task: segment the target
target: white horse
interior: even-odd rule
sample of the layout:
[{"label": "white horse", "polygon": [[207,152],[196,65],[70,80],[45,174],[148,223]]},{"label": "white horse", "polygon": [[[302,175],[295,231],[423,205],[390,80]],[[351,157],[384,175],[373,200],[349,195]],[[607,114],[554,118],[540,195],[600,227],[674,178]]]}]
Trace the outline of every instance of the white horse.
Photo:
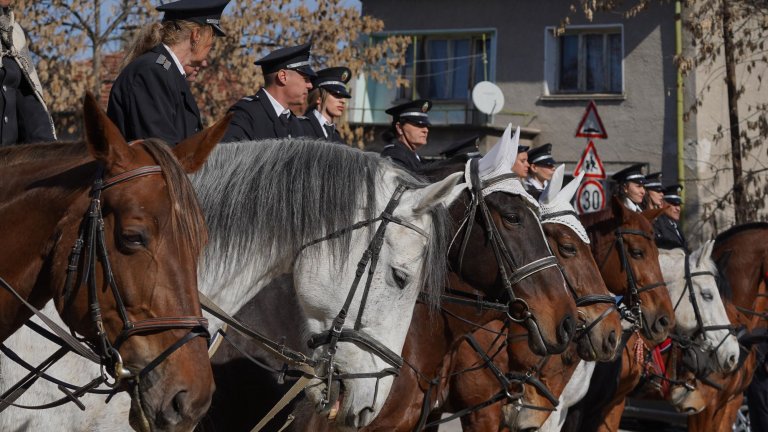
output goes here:
[{"label": "white horse", "polygon": [[[401,351],[417,296],[423,287],[444,287],[446,205],[453,201],[465,186],[456,186],[460,173],[428,186],[375,154],[361,152],[337,145],[294,139],[220,145],[193,181],[209,227],[210,240],[198,273],[200,290],[225,310],[233,314],[276,276],[291,271],[294,275],[295,296],[299,299],[303,314],[283,317],[285,326],[296,326],[307,336],[329,330],[349,294],[358,264],[382,219],[378,219],[398,191],[400,195],[383,235],[379,255],[360,321],[360,332],[398,355]],[[115,424],[128,416],[121,412],[129,404],[118,401],[104,406],[103,396],[87,395],[81,399],[88,409],[82,413],[72,403],[49,411],[26,411],[11,407],[0,415],[0,430],[41,430],[104,431],[129,430],[128,424]],[[369,379],[344,380],[344,395],[337,421],[340,428],[361,428],[376,416],[387,397],[392,381],[391,375],[378,381]],[[348,341],[339,342],[333,362],[337,370],[347,373],[379,371],[391,367],[381,357]],[[70,354],[48,371],[52,376],[81,385],[99,373],[96,367]],[[17,333],[5,343],[30,363],[40,362],[49,352],[43,339],[26,329]],[[17,402],[36,405],[58,398],[63,394],[48,382],[38,382]],[[0,363],[0,384],[4,391],[26,372],[4,357]],[[344,328],[350,329],[358,319],[365,282],[365,276],[351,301]],[[318,405],[326,381],[315,379],[308,398]],[[314,360],[321,360],[326,355],[326,344],[311,352]],[[356,230],[343,230],[365,220],[370,222]],[[211,332],[218,330],[219,322],[212,320]],[[324,366],[314,371],[320,376],[326,371]]]},{"label": "white horse", "polygon": [[[739,355],[739,345],[736,337],[724,329],[702,331],[701,326],[708,327],[726,326],[730,324],[716,284],[717,267],[710,256],[714,241],[709,241],[686,257],[684,249],[659,250],[659,263],[671,297],[675,306],[676,334],[694,339],[716,359],[715,370],[721,372],[727,372],[736,367]],[[565,421],[569,407],[573,406],[585,396],[595,365],[591,367],[578,368],[561,396],[557,411],[553,412],[539,431],[560,431]],[[690,297],[691,293],[695,296],[696,307],[701,318],[701,323],[697,319],[693,304]],[[685,273],[686,260],[692,274],[697,274],[690,278],[690,285]],[[673,392],[672,402],[685,396]]]}]

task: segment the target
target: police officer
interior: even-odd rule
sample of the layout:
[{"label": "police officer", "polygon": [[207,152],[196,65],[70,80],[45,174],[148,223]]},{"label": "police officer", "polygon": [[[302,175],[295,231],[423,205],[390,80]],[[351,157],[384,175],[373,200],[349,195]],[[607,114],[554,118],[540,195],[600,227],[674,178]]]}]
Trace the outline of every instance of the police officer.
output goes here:
[{"label": "police officer", "polygon": [[537,197],[542,193],[555,171],[555,167],[556,163],[551,154],[552,148],[552,144],[549,143],[533,148],[528,151],[529,173],[527,180],[527,189],[531,192],[535,192]]},{"label": "police officer", "polygon": [[385,146],[381,153],[382,157],[388,157],[395,163],[410,171],[417,171],[424,165],[415,151],[426,144],[430,125],[428,113],[432,106],[432,101],[421,99],[405,103],[389,108],[385,112],[393,117],[392,128],[396,140],[392,143]]},{"label": "police officer", "polygon": [[617,184],[616,193],[624,206],[633,211],[638,212],[642,211],[641,205],[646,192],[644,187],[645,181],[645,177],[642,173],[642,168],[644,164],[639,163],[632,165],[621,170],[614,174],[612,178]]},{"label": "police officer", "polygon": [[473,135],[473,136],[456,142],[448,146],[445,150],[440,153],[442,155],[447,159],[451,159],[461,157],[465,160],[478,157],[483,157],[479,150],[477,143],[480,137],[479,135]]},{"label": "police officer", "polygon": [[300,119],[290,111],[303,105],[312,86],[311,78],[317,76],[310,66],[310,58],[311,42],[302,45],[278,49],[254,63],[262,68],[265,84],[256,94],[243,98],[229,109],[234,115],[222,142],[242,141],[304,136],[306,129],[301,123],[307,119]]},{"label": "police officer", "polygon": [[343,115],[347,98],[352,98],[346,86],[351,77],[351,70],[345,67],[333,67],[317,71],[317,76],[312,79],[313,88],[310,92],[308,98],[308,109],[304,116],[308,119],[305,123],[309,127],[305,135],[325,139],[332,142],[345,144],[334,123]]},{"label": "police officer", "polygon": [[644,199],[643,208],[646,210],[664,208],[664,189],[662,186],[662,172],[656,172],[647,175],[645,184],[646,194]]},{"label": "police officer", "polygon": [[48,142],[56,140],[53,122],[43,99],[42,87],[29,53],[25,33],[16,21],[10,6],[12,0],[0,0],[0,56],[2,56],[2,65],[0,69],[0,146],[22,143]]},{"label": "police officer", "polygon": [[229,0],[180,0],[157,7],[158,11],[164,12],[162,22],[147,25],[138,36],[125,61],[126,65],[115,81],[110,94],[107,113],[128,140],[154,137],[163,139],[170,145],[174,145],[202,129],[200,113],[186,78],[186,71],[196,73],[198,68],[206,65],[208,55],[214,43],[214,36],[225,36],[220,24],[221,15]]},{"label": "police officer", "polygon": [[671,185],[663,188],[664,192],[663,199],[667,205],[663,214],[657,217],[653,223],[656,244],[658,248],[663,249],[682,248],[688,252],[688,247],[687,242],[683,234],[678,225],[680,217],[682,200],[679,194],[682,189],[681,185]]}]

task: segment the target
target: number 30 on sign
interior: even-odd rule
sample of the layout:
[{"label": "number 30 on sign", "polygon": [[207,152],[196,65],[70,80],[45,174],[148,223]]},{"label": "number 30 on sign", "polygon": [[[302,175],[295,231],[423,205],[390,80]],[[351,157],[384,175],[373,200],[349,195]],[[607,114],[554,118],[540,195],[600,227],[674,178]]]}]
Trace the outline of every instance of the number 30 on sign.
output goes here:
[{"label": "number 30 on sign", "polygon": [[600,182],[593,180],[586,180],[579,188],[577,194],[577,205],[578,209],[581,214],[595,212],[603,209],[605,205],[605,194],[603,186]]}]

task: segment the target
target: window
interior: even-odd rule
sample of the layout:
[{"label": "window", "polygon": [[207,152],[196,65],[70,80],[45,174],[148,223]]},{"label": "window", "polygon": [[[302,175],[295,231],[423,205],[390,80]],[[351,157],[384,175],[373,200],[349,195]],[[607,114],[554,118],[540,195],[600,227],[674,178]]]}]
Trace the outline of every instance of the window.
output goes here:
[{"label": "window", "polygon": [[401,99],[409,99],[414,96],[438,101],[469,101],[471,94],[471,90],[478,82],[487,80],[491,39],[486,36],[468,34],[470,35],[432,35],[414,36],[413,41],[409,47],[406,56],[407,62],[402,71],[403,78],[409,80],[411,84],[408,88],[402,88],[399,95]]},{"label": "window", "polygon": [[[385,124],[392,120],[384,111],[393,105],[414,99],[424,98],[432,100],[433,106],[429,114],[432,124],[474,124],[488,122],[488,117],[475,111],[471,98],[471,91],[476,83],[487,80],[493,81],[495,77],[495,29],[464,29],[459,31],[443,30],[405,33],[412,39],[405,57],[406,63],[401,69],[392,71],[395,76],[382,82],[370,79],[363,73],[355,83],[348,112],[350,122]],[[392,85],[398,76],[410,82],[408,87],[396,87]],[[385,37],[392,33],[388,33],[376,37]]]},{"label": "window", "polygon": [[545,94],[553,95],[584,94],[623,94],[623,35],[621,26],[608,26],[606,27],[582,27],[568,28],[563,35],[555,36],[553,27],[547,28],[545,64],[546,82]]}]

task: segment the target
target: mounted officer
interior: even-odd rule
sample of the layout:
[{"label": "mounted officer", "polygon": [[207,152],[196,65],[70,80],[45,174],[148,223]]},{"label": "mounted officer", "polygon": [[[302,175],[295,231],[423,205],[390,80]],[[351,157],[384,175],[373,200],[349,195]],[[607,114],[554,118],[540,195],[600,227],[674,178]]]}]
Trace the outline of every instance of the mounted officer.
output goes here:
[{"label": "mounted officer", "polygon": [[311,78],[317,76],[310,66],[310,58],[311,42],[301,45],[276,50],[254,63],[262,68],[265,84],[256,94],[243,98],[230,108],[234,116],[222,142],[243,141],[304,136],[306,135],[306,128],[302,124],[304,117],[300,119],[291,112],[291,108],[297,108],[303,105],[312,86]]},{"label": "mounted officer", "polygon": [[642,168],[644,164],[638,163],[625,168],[617,172],[611,177],[617,184],[616,193],[624,206],[633,211],[638,212],[642,211],[641,205],[646,192],[644,187],[645,181],[645,177],[642,173]]},{"label": "mounted officer", "polygon": [[663,198],[667,205],[663,214],[657,217],[653,223],[656,245],[661,249],[682,248],[688,252],[688,244],[683,234],[678,225],[680,217],[682,200],[680,194],[683,186],[677,185],[671,185],[664,188],[664,193]]},{"label": "mounted officer", "polygon": [[645,185],[646,193],[643,204],[643,209],[646,210],[663,208],[665,206],[664,197],[664,188],[662,185],[662,172],[656,172],[647,175]]},{"label": "mounted officer", "polygon": [[0,0],[0,54],[2,58],[2,65],[0,69],[0,118],[0,146],[27,143],[56,141],[56,137],[53,123],[43,98],[42,87],[29,53],[25,33],[15,20],[14,13],[10,8],[11,0]]},{"label": "mounted officer", "polygon": [[308,109],[305,114],[307,120],[306,125],[310,127],[306,132],[306,136],[311,136],[342,144],[346,144],[337,130],[335,123],[344,113],[346,100],[352,98],[346,86],[351,77],[351,70],[345,67],[333,67],[317,71],[317,76],[312,79],[313,89],[309,92],[308,101]]},{"label": "mounted officer", "polygon": [[143,28],[137,37],[124,62],[125,66],[115,81],[110,94],[107,113],[128,140],[153,137],[163,139],[171,146],[203,129],[199,110],[188,83],[187,74],[195,75],[198,69],[207,65],[207,59],[214,42],[214,37],[226,35],[220,27],[221,14],[230,0],[180,0],[157,7],[164,15],[161,23],[152,23]]},{"label": "mounted officer", "polygon": [[432,106],[432,101],[421,99],[405,103],[389,108],[385,112],[393,117],[392,124],[392,131],[395,136],[395,141],[385,146],[381,153],[381,157],[388,157],[395,163],[412,172],[417,171],[424,165],[416,151],[427,143],[430,123],[428,113]]},{"label": "mounted officer", "polygon": [[547,184],[554,174],[556,163],[552,156],[552,143],[545,144],[528,150],[529,174],[526,183],[526,188],[530,194],[537,198],[541,195]]}]

